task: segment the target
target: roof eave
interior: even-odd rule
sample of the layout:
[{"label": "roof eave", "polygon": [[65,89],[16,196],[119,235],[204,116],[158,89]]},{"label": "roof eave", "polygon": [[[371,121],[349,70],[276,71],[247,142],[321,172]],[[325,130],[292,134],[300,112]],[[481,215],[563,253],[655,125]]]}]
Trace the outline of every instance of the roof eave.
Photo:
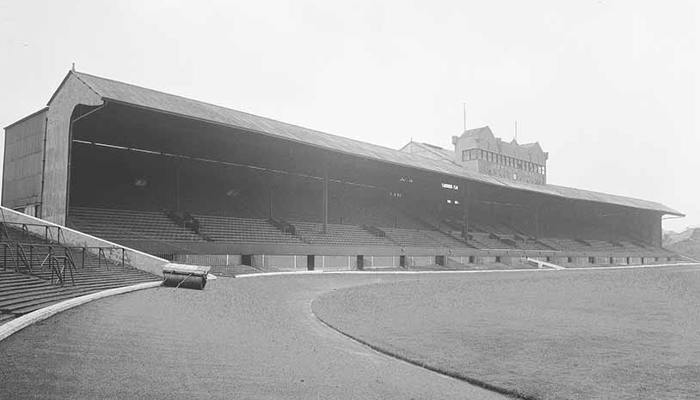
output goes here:
[{"label": "roof eave", "polygon": [[[440,174],[498,187],[504,187],[495,183],[459,174],[455,174],[447,172],[440,172],[429,168],[398,162],[394,162],[357,154],[352,152],[329,148],[325,146],[296,139],[286,138],[282,138],[276,135],[262,131],[224,123],[212,120],[160,109],[141,105],[109,97],[102,96],[103,101],[116,103],[188,119],[225,127],[263,135],[269,137],[281,140],[285,140],[313,147],[327,151],[336,152],[355,157],[376,161],[398,165],[405,167],[436,174]],[[597,200],[580,199],[554,193],[543,193],[534,189],[525,187],[505,187],[509,190],[525,191],[532,193],[537,193],[542,195],[578,201],[589,201],[602,204],[613,204],[625,207],[647,211],[653,211],[671,215],[684,216],[683,214],[667,207],[662,208],[640,207],[612,202],[608,202]],[[456,164],[449,164],[452,168]],[[413,153],[412,155],[422,157]]]},{"label": "roof eave", "polygon": [[49,106],[60,91],[63,87],[69,78],[73,73],[73,71],[69,70],[59,85],[52,94],[50,98],[46,104]]},{"label": "roof eave", "polygon": [[4,127],[4,129],[6,129],[10,128],[27,120],[35,116],[45,112],[50,108],[48,107],[43,107],[43,108],[20,119]]}]

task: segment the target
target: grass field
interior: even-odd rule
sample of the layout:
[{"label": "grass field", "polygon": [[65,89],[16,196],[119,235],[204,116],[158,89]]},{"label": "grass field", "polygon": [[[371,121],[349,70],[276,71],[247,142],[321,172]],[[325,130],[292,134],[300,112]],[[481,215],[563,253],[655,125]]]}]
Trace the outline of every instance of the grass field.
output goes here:
[{"label": "grass field", "polygon": [[331,326],[387,352],[451,373],[475,379],[536,399],[700,399],[700,269],[692,266],[648,269],[594,271],[561,271],[530,273],[502,273],[451,277],[355,287],[335,291],[319,297],[312,306],[316,315]]}]

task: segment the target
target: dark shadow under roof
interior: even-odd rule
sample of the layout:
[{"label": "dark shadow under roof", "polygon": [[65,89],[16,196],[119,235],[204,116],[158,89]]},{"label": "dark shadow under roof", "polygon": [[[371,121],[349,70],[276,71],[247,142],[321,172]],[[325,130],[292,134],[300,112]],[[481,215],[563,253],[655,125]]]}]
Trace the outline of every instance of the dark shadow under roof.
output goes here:
[{"label": "dark shadow under roof", "polygon": [[683,214],[662,204],[644,200],[554,185],[537,185],[503,179],[467,170],[453,163],[420,156],[385,147],[326,133],[227,108],[134,85],[79,72],[70,72],[105,100],[119,102],[194,119],[275,137],[347,154],[479,182],[516,190],[521,190],[569,199],[606,203],[682,216]]}]

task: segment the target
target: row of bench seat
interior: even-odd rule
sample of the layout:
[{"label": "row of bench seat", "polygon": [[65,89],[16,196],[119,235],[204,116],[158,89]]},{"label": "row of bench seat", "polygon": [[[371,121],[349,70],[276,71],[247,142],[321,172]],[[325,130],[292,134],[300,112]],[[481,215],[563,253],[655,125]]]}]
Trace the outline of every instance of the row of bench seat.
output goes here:
[{"label": "row of bench seat", "polygon": [[376,245],[391,246],[396,245],[385,238],[376,236],[361,227],[353,225],[335,224],[327,224],[327,228],[325,233],[323,233],[323,224],[314,222],[294,221],[289,221],[295,228],[298,235],[306,242],[310,244],[335,245],[346,245],[369,246]]},{"label": "row of bench seat", "polygon": [[71,209],[69,215],[69,224],[80,230],[108,240],[115,241],[141,239],[154,239],[174,241],[200,241],[204,239],[187,228],[178,226],[166,216],[164,212],[90,208],[82,207]]},{"label": "row of bench seat", "polygon": [[292,234],[283,232],[271,224],[268,220],[252,218],[243,218],[224,216],[212,216],[195,214],[194,217],[200,221],[200,232],[215,241],[234,242],[285,243],[301,243],[300,239]]},{"label": "row of bench seat", "polygon": [[637,254],[650,251],[650,249],[625,241],[614,243],[602,240],[579,241],[571,238],[531,238],[502,222],[487,223],[475,220],[470,226],[470,239],[461,239],[460,221],[438,221],[434,229],[430,229],[432,221],[425,219],[416,219],[415,225],[425,227],[421,229],[413,229],[377,226],[386,236],[377,235],[357,225],[330,223],[325,234],[322,230],[322,223],[299,220],[289,222],[295,227],[295,234],[282,231],[266,219],[231,216],[193,215],[199,222],[200,236],[186,228],[175,225],[163,212],[102,209],[81,207],[71,209],[70,219],[74,226],[94,235],[117,241],[145,238],[167,241],[201,241],[206,239],[221,242],[265,243],[331,245],[429,247],[523,250],[553,250],[564,251]]}]

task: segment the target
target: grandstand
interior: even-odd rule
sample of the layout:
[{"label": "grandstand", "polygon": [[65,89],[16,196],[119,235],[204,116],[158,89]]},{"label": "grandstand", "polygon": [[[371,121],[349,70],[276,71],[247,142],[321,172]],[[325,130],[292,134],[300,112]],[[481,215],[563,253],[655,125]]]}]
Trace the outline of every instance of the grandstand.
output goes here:
[{"label": "grandstand", "polygon": [[[344,138],[205,103],[71,70],[43,109],[7,127],[2,205],[126,246],[171,260],[233,267],[248,266],[250,271],[331,268],[405,267],[427,265],[502,263],[520,265],[527,257],[568,265],[597,265],[653,263],[675,260],[675,254],[661,247],[661,216],[683,214],[654,202],[546,184],[546,154],[538,144],[503,143],[487,127],[468,131],[453,139],[455,151],[412,142],[400,151]],[[490,148],[470,148],[485,142]]]}]

